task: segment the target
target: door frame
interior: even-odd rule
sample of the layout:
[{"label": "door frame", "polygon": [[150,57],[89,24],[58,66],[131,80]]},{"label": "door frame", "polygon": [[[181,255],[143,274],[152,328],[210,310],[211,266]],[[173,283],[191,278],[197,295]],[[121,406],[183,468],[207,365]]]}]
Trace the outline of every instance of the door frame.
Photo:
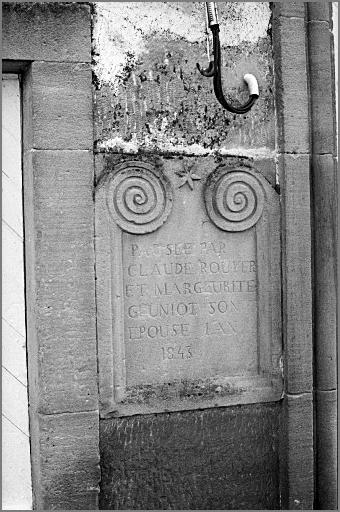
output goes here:
[{"label": "door frame", "polygon": [[8,248],[5,242],[2,249],[3,259],[2,273],[4,282],[3,295],[3,333],[2,354],[3,358],[2,371],[2,393],[4,409],[2,413],[3,443],[3,487],[4,491],[2,506],[6,509],[16,507],[32,509],[32,487],[28,411],[26,337],[24,278],[23,217],[22,206],[22,168],[21,155],[22,149],[21,116],[21,101],[19,75],[11,73],[2,73],[3,110],[2,127],[9,133],[3,137],[3,184],[3,227],[7,232],[5,238],[7,242],[13,237]]},{"label": "door frame", "polygon": [[87,3],[56,3],[3,3],[3,73],[18,73],[21,78],[22,97],[23,173],[26,300],[31,458],[34,509],[98,509],[98,500],[100,475],[99,456],[99,424],[98,403],[94,258],[94,213],[93,192],[94,178],[92,77],[91,66],[91,6]]}]

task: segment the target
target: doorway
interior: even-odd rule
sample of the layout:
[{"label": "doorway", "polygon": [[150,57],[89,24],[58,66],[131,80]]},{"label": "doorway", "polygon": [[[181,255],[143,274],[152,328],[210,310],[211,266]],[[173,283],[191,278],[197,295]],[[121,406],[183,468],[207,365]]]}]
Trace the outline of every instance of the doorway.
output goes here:
[{"label": "doorway", "polygon": [[2,255],[3,259],[2,276],[3,280],[2,301],[3,305],[2,316],[2,327],[3,331],[2,344],[2,430],[3,434],[2,469],[2,510],[32,510],[32,497],[28,408],[26,342],[24,270],[23,209],[22,205],[21,108],[19,75],[7,74],[2,76],[2,134],[3,138],[2,161],[2,230],[3,240]]}]

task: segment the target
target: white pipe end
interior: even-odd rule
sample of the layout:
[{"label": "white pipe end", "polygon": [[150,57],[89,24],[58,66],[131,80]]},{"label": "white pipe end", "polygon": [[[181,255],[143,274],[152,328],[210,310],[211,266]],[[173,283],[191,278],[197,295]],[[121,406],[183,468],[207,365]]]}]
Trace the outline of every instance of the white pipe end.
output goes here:
[{"label": "white pipe end", "polygon": [[259,89],[258,82],[256,78],[253,74],[248,73],[244,75],[244,81],[247,83],[250,95],[255,95],[259,96]]}]

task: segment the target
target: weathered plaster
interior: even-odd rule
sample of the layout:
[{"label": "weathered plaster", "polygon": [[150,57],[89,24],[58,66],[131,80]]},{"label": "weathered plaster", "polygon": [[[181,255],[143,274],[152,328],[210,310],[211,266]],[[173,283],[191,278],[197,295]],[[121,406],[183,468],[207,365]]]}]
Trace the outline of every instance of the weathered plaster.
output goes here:
[{"label": "weathered plaster", "polygon": [[[157,148],[159,152],[167,154],[174,153],[178,155],[195,156],[212,156],[216,155],[225,156],[243,156],[255,160],[259,160],[271,158],[275,158],[276,151],[266,147],[262,147],[250,148],[241,146],[237,147],[209,149],[199,144],[183,145],[176,145],[169,143],[158,143]],[[121,152],[125,154],[137,154],[141,148],[135,136],[131,141],[124,141],[124,139],[120,137],[116,137],[103,142],[101,145],[101,150],[112,150],[116,152]],[[151,152],[155,149],[153,144],[148,142],[146,138],[143,148],[145,152]]]},{"label": "weathered plaster", "polygon": [[[201,2],[191,2],[186,4],[162,2],[98,2],[96,6],[96,21],[93,35],[96,51],[94,68],[99,84],[110,84],[116,92],[120,83],[126,72],[126,66],[137,63],[138,59],[147,49],[145,42],[145,36],[155,34],[168,34],[175,39],[185,39],[191,43],[205,43],[204,27],[205,21],[204,10]],[[249,42],[256,43],[260,37],[266,37],[270,18],[269,3],[236,3],[229,2],[221,13],[221,28],[220,36],[221,44],[225,46],[237,46],[243,42]]]},{"label": "weathered plaster", "polygon": [[260,89],[260,98],[251,112],[244,116],[237,116],[224,111],[216,99],[213,91],[212,80],[201,76],[196,68],[196,62],[207,65],[204,4],[200,2],[103,2],[95,4],[93,39],[93,55],[96,90],[95,128],[97,148],[103,150],[177,152],[200,155],[216,150],[237,153],[247,151],[274,151],[274,118],[272,84],[270,26],[270,13],[269,3],[243,2],[220,2],[219,8],[223,62],[223,81],[226,95],[235,105],[244,102],[249,95],[243,79],[244,73],[251,72],[258,78]]}]

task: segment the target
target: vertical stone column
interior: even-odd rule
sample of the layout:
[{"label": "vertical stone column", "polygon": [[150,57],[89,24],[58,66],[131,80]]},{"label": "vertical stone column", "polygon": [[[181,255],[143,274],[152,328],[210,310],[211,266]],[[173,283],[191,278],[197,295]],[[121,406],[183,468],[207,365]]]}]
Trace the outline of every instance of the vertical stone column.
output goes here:
[{"label": "vertical stone column", "polygon": [[286,386],[284,399],[283,430],[283,453],[282,492],[283,508],[294,509],[313,509],[314,483],[313,466],[314,462],[313,443],[313,355],[312,332],[312,258],[311,235],[310,185],[309,109],[306,48],[305,2],[278,3],[273,6],[273,34],[275,69],[275,77],[279,163],[279,175],[282,201],[283,273],[283,335],[285,351],[284,369]]},{"label": "vertical stone column", "polygon": [[336,317],[336,223],[337,202],[336,165],[336,135],[333,45],[332,39],[331,4],[327,2],[308,2],[308,43],[311,113],[312,162],[314,251],[314,327],[316,410],[316,509],[337,509],[337,434],[336,430],[337,418]]}]

